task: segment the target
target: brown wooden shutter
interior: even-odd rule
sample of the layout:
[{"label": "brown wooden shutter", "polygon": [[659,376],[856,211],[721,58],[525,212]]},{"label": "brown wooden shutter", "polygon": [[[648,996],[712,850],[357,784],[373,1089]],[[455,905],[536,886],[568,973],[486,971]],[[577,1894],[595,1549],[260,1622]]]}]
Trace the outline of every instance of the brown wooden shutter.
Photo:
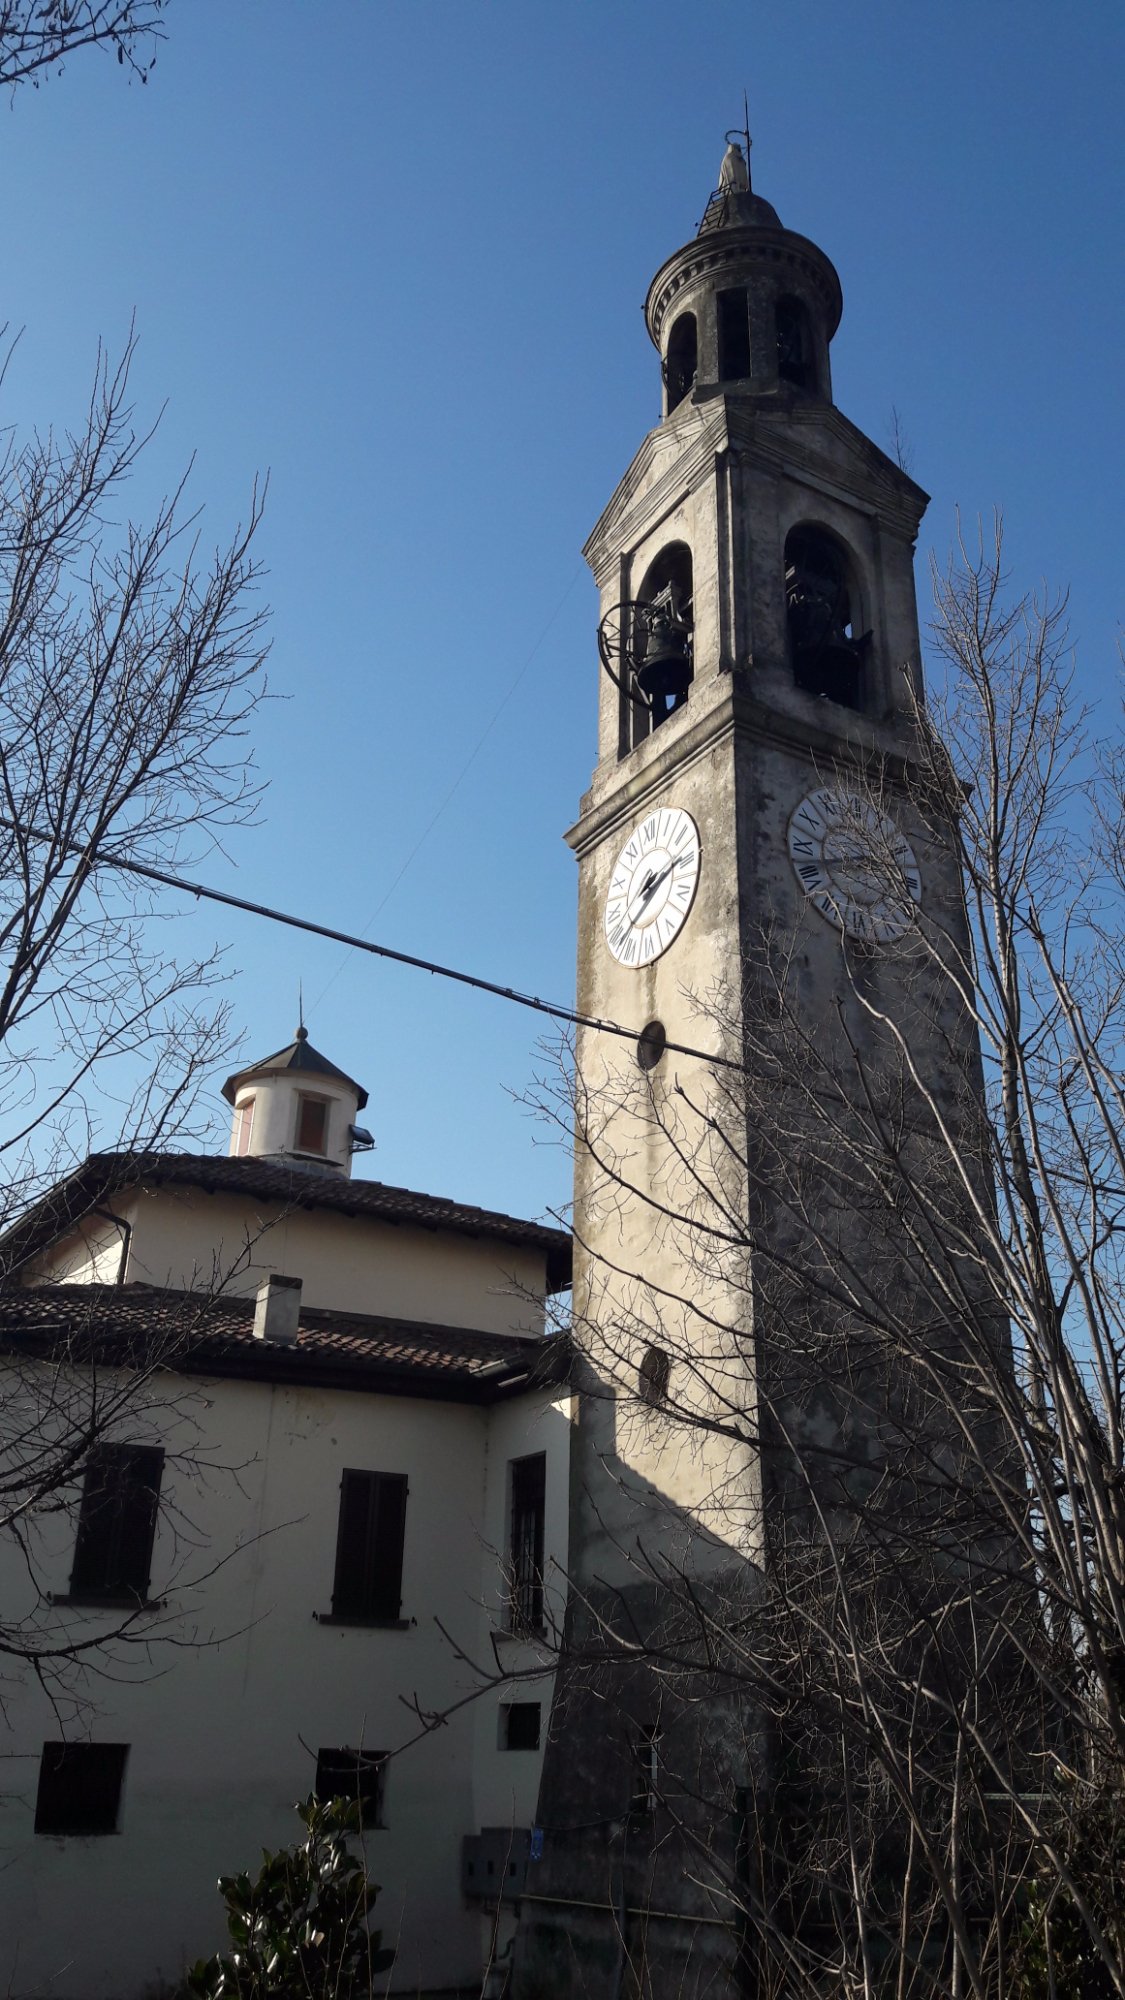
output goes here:
[{"label": "brown wooden shutter", "polygon": [[332,1605],[335,1616],[395,1620],[401,1612],[401,1590],[407,1483],[405,1476],[346,1469],[342,1476],[335,1576]]},{"label": "brown wooden shutter", "polygon": [[92,1451],[87,1464],[70,1585],[73,1595],[144,1598],[148,1592],[164,1456],[161,1447],[102,1445]]}]

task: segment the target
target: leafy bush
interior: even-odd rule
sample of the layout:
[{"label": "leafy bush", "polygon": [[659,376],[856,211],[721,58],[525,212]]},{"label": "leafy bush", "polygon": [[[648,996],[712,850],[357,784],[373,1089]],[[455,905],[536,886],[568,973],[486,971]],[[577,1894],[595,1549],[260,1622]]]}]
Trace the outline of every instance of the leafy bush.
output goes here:
[{"label": "leafy bush", "polygon": [[254,1881],[247,1873],[219,1878],[218,1887],[227,1908],[227,1927],[234,1949],[230,1954],[199,1961],[187,1974],[186,1993],[198,2000],[311,2000],[358,2000],[374,1992],[374,1977],[391,1966],[395,1951],[381,1948],[380,1933],[368,1930],[368,1917],[379,1891],[368,1879],[365,1862],[346,1843],[362,1829],[359,1804],[338,1799],[322,1805],[312,1795],[296,1808],[307,1834],[302,1844],[272,1853],[263,1849],[263,1866]]}]

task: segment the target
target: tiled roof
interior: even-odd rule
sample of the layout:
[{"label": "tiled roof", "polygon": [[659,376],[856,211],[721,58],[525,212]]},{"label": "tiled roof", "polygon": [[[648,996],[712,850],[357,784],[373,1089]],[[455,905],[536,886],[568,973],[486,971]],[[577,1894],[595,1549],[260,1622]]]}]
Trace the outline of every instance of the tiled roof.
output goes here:
[{"label": "tiled roof", "polygon": [[558,1340],[498,1334],[371,1315],[302,1308],[297,1342],[285,1346],[254,1338],[254,1301],[133,1284],[122,1287],[78,1284],[11,1289],[0,1292],[0,1349],[58,1357],[64,1346],[69,1361],[115,1365],[154,1365],[176,1372],[216,1375],[483,1402],[562,1380],[566,1360]]},{"label": "tiled roof", "polygon": [[234,1194],[281,1207],[316,1209],[474,1237],[544,1253],[549,1291],[563,1290],[570,1282],[572,1245],[567,1231],[406,1189],[327,1173],[303,1172],[263,1159],[150,1152],[93,1154],[0,1237],[0,1273],[14,1270],[52,1242],[93,1207],[125,1187],[175,1184]]},{"label": "tiled roof", "polygon": [[265,1076],[293,1070],[309,1074],[326,1076],[346,1084],[357,1092],[358,1110],[364,1110],[368,1101],[368,1092],[312,1046],[308,1039],[307,1031],[301,1024],[292,1043],[280,1051],[233,1074],[223,1085],[222,1093],[229,1103],[234,1104],[238,1087],[257,1076]]}]

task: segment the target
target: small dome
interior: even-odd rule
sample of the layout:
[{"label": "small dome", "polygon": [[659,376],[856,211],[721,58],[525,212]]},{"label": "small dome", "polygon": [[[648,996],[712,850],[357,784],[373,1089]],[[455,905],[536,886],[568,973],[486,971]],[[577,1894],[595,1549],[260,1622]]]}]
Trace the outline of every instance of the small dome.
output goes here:
[{"label": "small dome", "polygon": [[368,1101],[367,1091],[311,1046],[308,1033],[302,1022],[292,1043],[277,1053],[234,1074],[223,1084],[222,1093],[229,1103],[234,1104],[237,1092],[256,1078],[282,1074],[287,1071],[300,1071],[333,1079],[346,1085],[356,1093],[357,1109],[364,1110]]}]

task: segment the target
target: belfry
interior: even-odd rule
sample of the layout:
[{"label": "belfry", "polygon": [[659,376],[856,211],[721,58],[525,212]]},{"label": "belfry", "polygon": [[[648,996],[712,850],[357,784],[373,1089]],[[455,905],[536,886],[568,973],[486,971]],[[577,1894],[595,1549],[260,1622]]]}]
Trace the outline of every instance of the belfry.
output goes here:
[{"label": "belfry", "polygon": [[[663,379],[662,418],[641,444],[585,545],[600,595],[598,761],[569,839],[579,864],[578,1010],[635,1028],[635,1045],[581,1030],[576,1053],[575,1321],[578,1367],[571,1467],[570,1610],[515,1960],[517,2000],[586,1995],[721,1996],[749,1990],[740,1887],[754,1869],[779,1750],[771,1721],[742,1698],[729,1656],[741,1609],[761,1601],[778,1554],[830,1500],[836,1460],[876,1462],[878,1422],[865,1431],[845,1393],[819,1376],[818,1341],[841,1353],[843,1314],[813,1296],[807,1240],[857,1242],[852,1216],[830,1217],[819,1192],[799,1194],[800,1134],[766,1144],[755,1106],[775,1101],[793,1067],[764,1053],[765,987],[791,997],[793,1029],[837,1088],[856,1049],[888,1073],[872,1018],[888,1010],[909,1015],[911,1061],[941,1091],[962,1031],[955,997],[936,982],[919,1008],[904,942],[920,911],[951,936],[963,922],[954,854],[914,814],[907,775],[922,679],[912,554],[927,495],[834,405],[829,350],[843,307],[832,262],[756,192],[736,134],[696,233],[654,275],[644,309]],[[821,1490],[793,1481],[788,1444],[813,1436],[826,1469]],[[962,1037],[950,1093],[961,1100],[974,1056]]]}]

